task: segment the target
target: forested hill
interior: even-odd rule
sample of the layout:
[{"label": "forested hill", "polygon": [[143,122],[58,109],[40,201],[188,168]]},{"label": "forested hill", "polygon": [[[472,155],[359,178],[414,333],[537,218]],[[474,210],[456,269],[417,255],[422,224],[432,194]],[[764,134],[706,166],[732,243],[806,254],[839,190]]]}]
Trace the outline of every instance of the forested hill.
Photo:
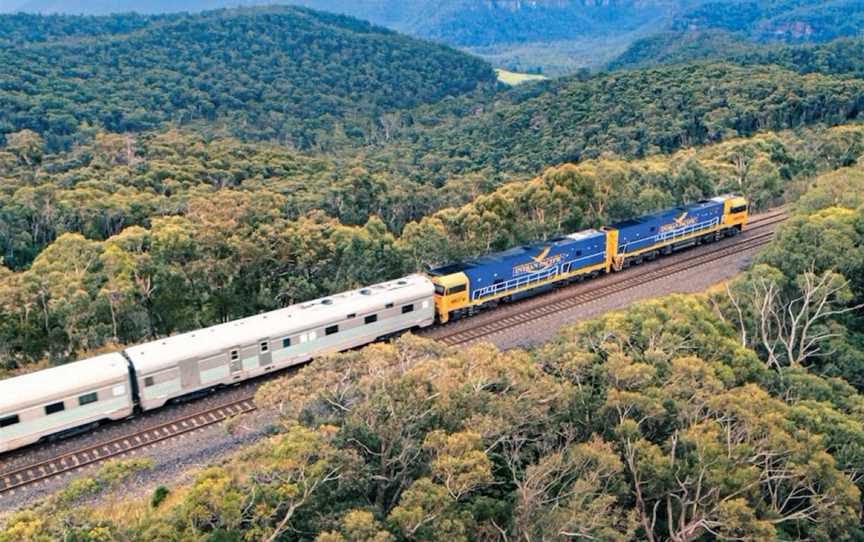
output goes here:
[{"label": "forested hill", "polygon": [[754,44],[726,31],[707,30],[690,32],[667,32],[636,41],[630,48],[608,65],[610,70],[652,67],[665,64],[681,64],[704,60],[724,60],[742,64],[774,64],[802,73],[818,73],[859,77],[864,76],[864,38],[840,38],[827,43],[792,45],[768,44]]},{"label": "forested hill", "polygon": [[43,16],[20,13],[0,16],[0,46],[20,46],[37,43],[42,43],[66,38],[99,37],[127,34],[144,28],[162,17],[159,16],[130,14],[102,17],[83,17],[68,15]]},{"label": "forested hill", "polygon": [[[28,19],[21,16],[0,16],[0,35],[17,36],[15,44],[0,45],[0,134],[30,129],[43,135],[50,149],[70,146],[82,126],[97,125],[116,132],[141,131],[168,123],[178,125],[199,119],[211,120],[228,115],[235,116],[245,135],[277,139],[302,148],[314,146],[317,133],[332,132],[337,123],[347,138],[358,137],[381,114],[494,85],[495,75],[487,63],[446,47],[420,41],[353,19],[294,7],[219,11],[196,15],[173,15],[150,20],[132,14],[101,19],[58,17]],[[22,47],[21,39],[32,42]]]},{"label": "forested hill", "polygon": [[549,165],[579,161],[607,154],[629,157],[639,157],[751,134],[764,130],[793,128],[817,123],[838,124],[858,118],[864,109],[864,80],[815,74],[805,76],[777,66],[763,65],[743,66],[724,63],[702,63],[626,72],[614,72],[583,79],[571,77],[512,90],[482,104],[465,103],[460,110],[448,101],[430,108],[434,112],[424,116],[442,119],[434,128],[406,129],[394,146],[401,149],[395,154],[391,148],[383,151],[406,157],[427,176],[484,170],[495,172],[536,172]]},{"label": "forested hill", "polygon": [[[799,43],[823,42],[839,37],[859,36],[864,25],[864,0],[532,0],[283,0],[283,2],[356,17],[411,35],[462,47],[502,67],[518,70],[542,69],[548,74],[572,73],[581,67],[601,68],[638,40],[657,37],[669,33],[702,31],[735,33],[733,48],[764,42]],[[98,14],[136,11],[140,13],[192,12],[223,7],[271,3],[264,0],[6,0],[0,3],[0,12],[18,10],[37,13]]]},{"label": "forested hill", "polygon": [[807,42],[828,40],[841,36],[854,36],[860,33],[864,20],[864,0],[708,0],[692,9],[679,13],[671,27],[676,30],[712,28],[741,33],[759,41]]}]

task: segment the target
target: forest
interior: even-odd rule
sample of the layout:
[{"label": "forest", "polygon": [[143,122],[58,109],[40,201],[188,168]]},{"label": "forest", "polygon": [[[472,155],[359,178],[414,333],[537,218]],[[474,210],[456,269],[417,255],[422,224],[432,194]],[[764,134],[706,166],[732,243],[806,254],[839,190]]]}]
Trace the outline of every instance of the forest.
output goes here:
[{"label": "forest", "polygon": [[483,61],[429,42],[421,42],[357,20],[294,7],[209,12],[198,16],[179,15],[149,20],[135,15],[83,19],[90,22],[76,35],[63,25],[64,17],[46,17],[49,22],[22,29],[30,20],[25,16],[0,16],[0,34],[34,35],[44,41],[0,46],[0,63],[6,68],[0,76],[0,134],[29,129],[41,134],[49,151],[73,147],[83,127],[98,126],[113,132],[138,132],[168,125],[181,126],[197,120],[208,121],[223,118],[246,137],[275,140],[302,148],[314,147],[317,133],[328,133],[338,125],[347,138],[362,137],[365,124],[389,111],[406,108],[495,84],[494,71]]},{"label": "forest", "polygon": [[7,264],[0,271],[0,355],[7,370],[49,358],[54,363],[72,360],[84,353],[205,326],[378,281],[520,243],[597,226],[664,207],[732,191],[744,193],[758,210],[779,201],[784,193],[797,191],[816,175],[855,163],[864,151],[864,128],[852,126],[762,135],[640,160],[602,158],[551,168],[532,180],[508,182],[486,193],[469,179],[418,194],[413,183],[397,177],[384,177],[356,167],[346,172],[327,160],[281,153],[273,147],[245,144],[233,139],[203,140],[176,131],[141,140],[100,134],[74,158],[61,154],[55,167],[45,156],[36,172],[27,173],[24,144],[0,158],[19,164],[21,173],[2,186],[4,202],[0,207],[0,244]]},{"label": "forest", "polygon": [[856,38],[841,38],[826,43],[802,45],[753,44],[742,40],[738,35],[720,31],[663,32],[638,41],[607,66],[613,70],[651,67],[670,64],[682,64],[696,61],[723,60],[743,65],[776,65],[801,73],[819,73],[829,75],[844,75],[859,78],[864,74],[864,61],[862,55],[864,40]]},{"label": "forest", "polygon": [[[414,130],[410,127],[388,147],[382,147],[385,158],[391,156],[391,148],[411,161],[414,170],[427,177],[471,171],[534,173],[547,166],[599,157],[605,154],[636,158],[753,134],[765,130],[779,130],[818,124],[841,124],[857,119],[864,108],[864,87],[860,79],[816,74],[803,76],[776,66],[742,66],[726,63],[694,64],[601,74],[587,78],[571,77],[514,89],[481,106],[468,101],[448,100],[430,107],[443,122],[428,129]],[[446,117],[441,115],[452,101],[458,105]]]},{"label": "forest", "polygon": [[[619,69],[504,89],[483,60],[352,19],[299,8],[256,9],[160,16],[118,15],[104,18],[0,16],[0,175],[0,378],[245,316],[496,250],[724,193],[741,193],[755,211],[788,203],[792,217],[743,274],[702,294],[652,300],[561,330],[556,339],[529,351],[499,351],[487,344],[456,350],[409,336],[323,359],[258,391],[257,404],[276,413],[268,437],[170,487],[155,487],[147,499],[99,500],[153,466],[144,459],[109,463],[57,493],[0,520],[0,541],[361,541],[578,540],[674,542],[864,541],[861,519],[864,461],[864,129],[864,91],[858,38],[805,46],[725,47],[735,33],[688,34],[698,52],[688,51],[677,33],[655,43],[673,65],[636,66],[647,59],[636,55]],[[729,30],[743,33],[729,10]]]},{"label": "forest", "polygon": [[768,1],[748,0],[716,1],[698,2],[693,9],[677,14],[671,26],[673,30],[709,28],[741,33],[749,38],[760,41],[804,42],[827,41],[838,37],[859,35],[864,19],[864,5],[858,0],[836,0],[829,2],[818,0],[772,0]]},{"label": "forest", "polygon": [[320,359],[295,375],[266,384],[255,399],[280,413],[272,435],[226,461],[201,471],[190,485],[157,488],[149,502],[86,506],[87,500],[124,474],[148,465],[113,466],[34,508],[13,514],[0,534],[1,542],[73,540],[313,540],[317,542],[510,540],[693,541],[697,540],[802,541],[862,540],[859,518],[864,467],[864,400],[861,396],[864,319],[857,309],[864,305],[864,176],[859,165],[818,176],[794,208],[792,219],[744,275],[704,294],[656,299],[563,329],[555,340],[529,351],[499,351],[487,343],[457,350],[408,336],[391,343]]}]

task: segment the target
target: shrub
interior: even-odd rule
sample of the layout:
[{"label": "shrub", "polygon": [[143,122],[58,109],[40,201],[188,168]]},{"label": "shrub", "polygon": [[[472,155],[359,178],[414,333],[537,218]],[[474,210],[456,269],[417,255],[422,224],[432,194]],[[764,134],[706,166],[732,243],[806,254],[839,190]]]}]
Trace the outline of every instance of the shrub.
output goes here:
[{"label": "shrub", "polygon": [[166,487],[160,484],[154,491],[151,497],[150,502],[151,508],[155,509],[159,507],[169,495],[171,491]]},{"label": "shrub", "polygon": [[154,466],[153,460],[149,458],[137,458],[125,460],[113,460],[105,463],[98,471],[97,476],[106,486],[113,487],[126,480],[134,474],[146,470],[151,470]]}]

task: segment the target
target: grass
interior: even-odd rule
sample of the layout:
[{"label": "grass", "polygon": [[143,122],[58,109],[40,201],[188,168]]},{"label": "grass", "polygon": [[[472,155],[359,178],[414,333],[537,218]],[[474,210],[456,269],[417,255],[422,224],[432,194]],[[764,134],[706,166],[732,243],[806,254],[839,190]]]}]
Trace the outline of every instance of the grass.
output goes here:
[{"label": "grass", "polygon": [[542,75],[521,73],[500,69],[495,69],[499,81],[508,85],[513,86],[527,82],[532,81],[544,80],[548,78]]}]

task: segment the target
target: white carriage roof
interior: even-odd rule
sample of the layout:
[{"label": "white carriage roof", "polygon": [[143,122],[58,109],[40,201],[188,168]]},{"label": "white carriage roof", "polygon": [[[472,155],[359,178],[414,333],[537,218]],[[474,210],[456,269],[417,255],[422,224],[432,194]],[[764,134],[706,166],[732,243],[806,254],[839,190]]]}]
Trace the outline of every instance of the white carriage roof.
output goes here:
[{"label": "white carriage roof", "polygon": [[161,339],[125,349],[139,374],[147,374],[175,365],[178,361],[212,355],[237,347],[250,346],[265,338],[274,340],[319,328],[327,324],[344,320],[348,314],[355,314],[359,317],[381,310],[387,303],[399,304],[424,296],[432,296],[435,287],[427,277],[418,274],[387,282],[322,298],[234,321]]},{"label": "white carriage roof", "polygon": [[126,360],[120,353],[111,353],[7,379],[0,381],[0,416],[17,412],[25,408],[44,403],[49,403],[65,394],[86,393],[113,382],[128,382],[128,365]]}]

